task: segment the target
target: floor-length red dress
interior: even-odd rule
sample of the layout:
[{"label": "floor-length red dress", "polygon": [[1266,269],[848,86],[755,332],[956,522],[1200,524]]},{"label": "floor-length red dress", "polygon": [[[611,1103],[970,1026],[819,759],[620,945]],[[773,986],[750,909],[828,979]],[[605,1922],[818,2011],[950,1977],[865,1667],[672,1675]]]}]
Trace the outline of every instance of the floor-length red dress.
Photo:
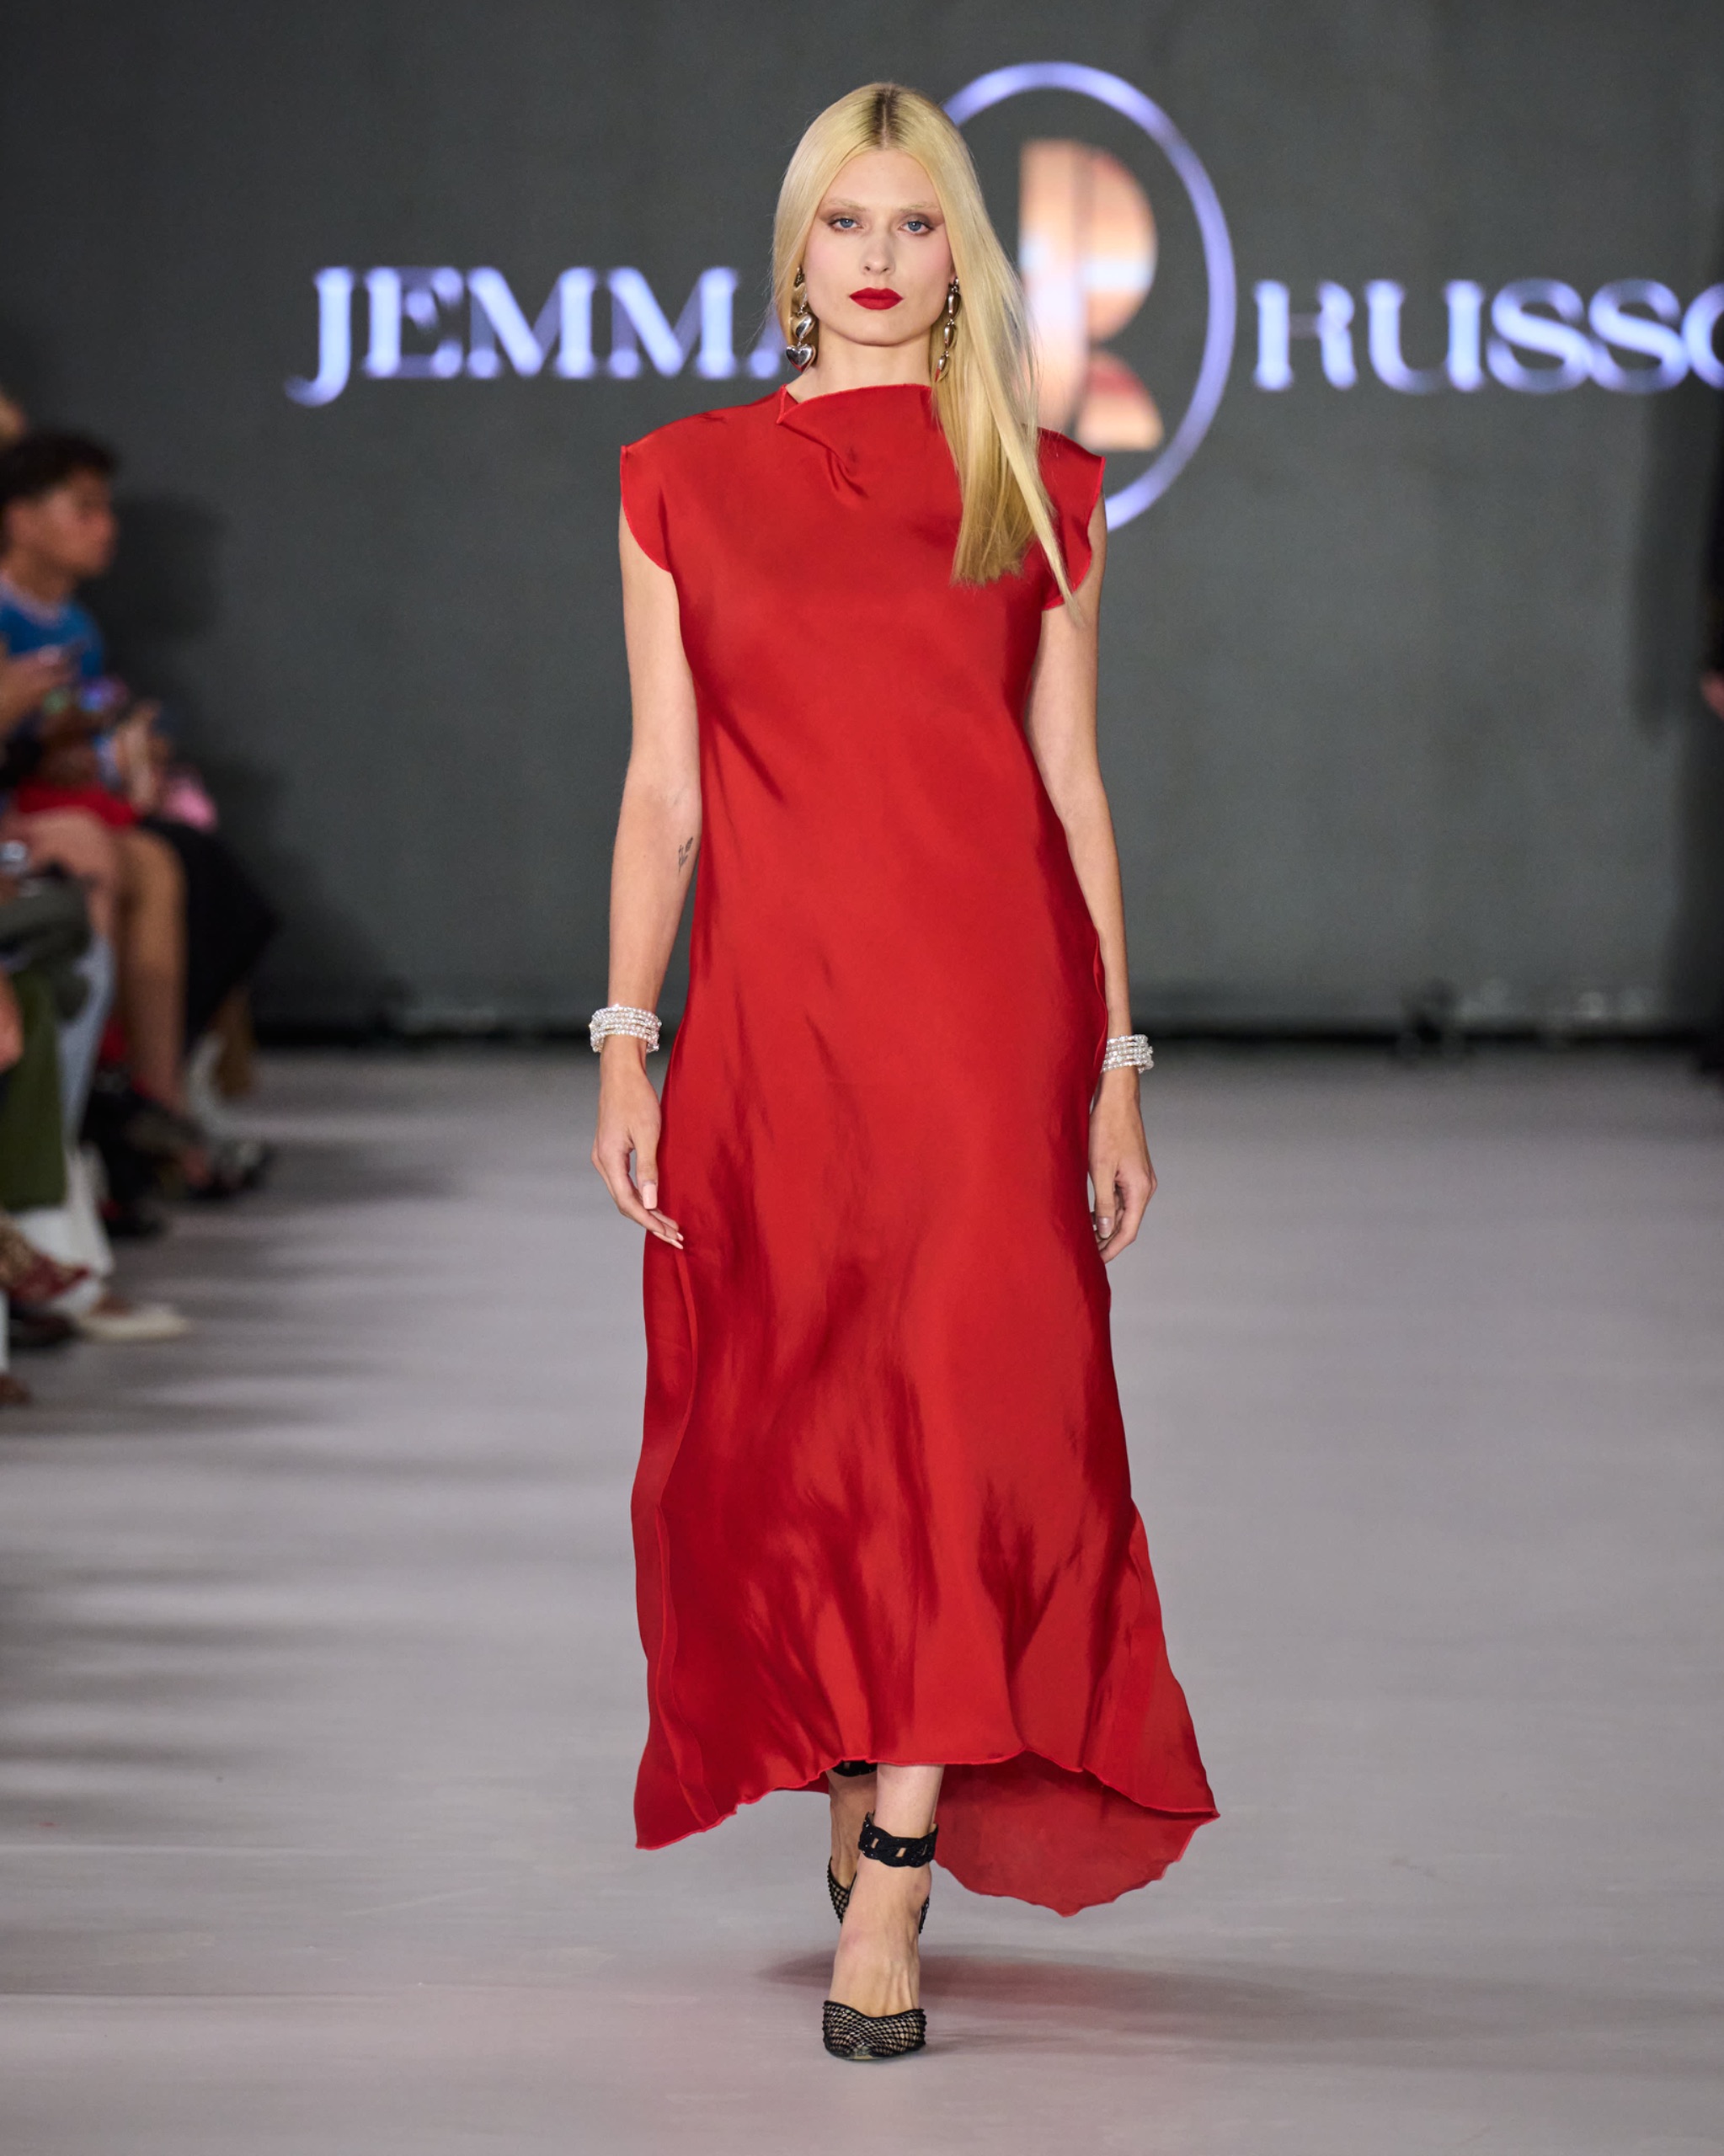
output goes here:
[{"label": "floor-length red dress", "polygon": [[[1134,1507],[1109,1341],[1108,1278],[1095,1246],[1086,1188],[1087,1120],[1108,1028],[1097,937],[1022,723],[1044,609],[1060,595],[1038,547],[1018,573],[979,589],[951,581],[960,503],[954,466],[926,389],[898,386],[762,401],[676,421],[623,451],[622,499],[633,536],[674,579],[698,706],[702,813],[688,1000],[664,1081],[659,1203],[682,1226],[686,1250],[647,1241],[648,1403],[632,1513],[651,1722],[635,1799],[640,1845],[665,1845],[777,1788],[815,1786],[839,1759],[946,1763],[938,1858],[968,1886],[1071,1912],[1156,1878],[1214,1812],[1182,1692],[1169,1668],[1142,1524]],[[1100,460],[1049,435],[1042,457],[1073,584],[1086,572]]]}]

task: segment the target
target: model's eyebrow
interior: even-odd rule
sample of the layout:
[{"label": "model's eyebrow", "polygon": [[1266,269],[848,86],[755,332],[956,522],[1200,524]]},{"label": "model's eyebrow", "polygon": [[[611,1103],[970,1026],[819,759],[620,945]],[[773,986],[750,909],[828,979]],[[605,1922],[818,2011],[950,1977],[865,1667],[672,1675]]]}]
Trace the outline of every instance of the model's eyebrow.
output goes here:
[{"label": "model's eyebrow", "polygon": [[[938,205],[931,203],[917,202],[897,206],[890,213],[895,216],[915,215],[931,216],[939,215]],[[822,214],[837,211],[864,211],[870,206],[844,198],[829,198],[822,205]]]}]

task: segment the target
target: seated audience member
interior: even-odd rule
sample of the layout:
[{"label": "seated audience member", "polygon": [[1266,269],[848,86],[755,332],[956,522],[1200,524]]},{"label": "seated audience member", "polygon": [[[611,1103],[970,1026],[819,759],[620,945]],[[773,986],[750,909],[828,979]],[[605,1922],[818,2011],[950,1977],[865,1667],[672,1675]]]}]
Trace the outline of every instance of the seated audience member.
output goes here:
[{"label": "seated audience member", "polygon": [[107,672],[100,629],[75,597],[78,585],[110,564],[118,534],[110,489],[116,460],[103,446],[74,435],[28,434],[0,456],[0,642],[18,664],[64,670],[28,718],[11,724],[0,781],[13,787],[11,819],[38,860],[57,860],[95,883],[99,932],[112,937],[127,1079],[119,1089],[105,1080],[93,1129],[117,1186],[134,1172],[125,1153],[173,1157],[183,1183],[198,1195],[225,1195],[253,1184],[264,1166],[260,1148],[211,1148],[189,1112],[185,1081],[188,1057],[248,976],[276,924],[270,910],[213,829],[214,812],[193,774],[172,766],[152,703],[138,703]]},{"label": "seated audience member", "polygon": [[[8,1215],[0,1211],[0,1406],[28,1405],[34,1396],[10,1370],[10,1353],[17,1301],[45,1305],[83,1284],[88,1277],[86,1267],[59,1264],[32,1245]],[[8,975],[0,970],[0,1187],[9,1179],[8,1141],[21,1119],[13,1083],[14,1075],[25,1062],[27,1035],[23,1005]],[[49,1319],[49,1339],[69,1337],[73,1330],[69,1319]],[[26,1069],[23,1093],[29,1091],[29,1073]],[[35,1150],[26,1138],[24,1150]],[[33,1327],[40,1334],[40,1320]]]},{"label": "seated audience member", "polygon": [[[89,1062],[88,1031],[80,1044],[78,1024],[93,997],[83,965],[91,937],[82,895],[75,884],[47,878],[24,884],[0,870],[0,1206],[9,1219],[0,1241],[0,1288],[28,1321],[62,1319],[88,1337],[113,1342],[176,1338],[187,1329],[183,1317],[165,1305],[133,1305],[111,1290],[114,1261],[97,1214],[88,1164],[78,1150],[75,1120],[69,1126],[63,1079]],[[15,1385],[0,1385],[0,1401],[24,1397]]]},{"label": "seated audience member", "polygon": [[33,860],[55,860],[95,883],[100,930],[115,942],[120,1004],[138,1088],[168,1109],[184,1113],[180,1042],[184,970],[183,890],[177,856],[158,836],[136,831],[136,814],[104,784],[93,738],[97,723],[118,714],[125,691],[106,679],[100,628],[74,596],[80,584],[109,567],[118,537],[110,486],[117,460],[103,446],[78,435],[28,434],[0,456],[0,642],[13,661],[57,664],[67,677],[8,732],[0,782],[13,795],[8,825],[30,846]]},{"label": "seated audience member", "polygon": [[30,432],[19,408],[0,389],[0,1406],[29,1400],[9,1368],[9,1348],[83,1337],[108,1342],[173,1339],[189,1328],[171,1306],[134,1304],[116,1294],[104,1210],[115,1233],[154,1225],[140,1201],[163,1186],[219,1195],[255,1181],[263,1149],[212,1145],[187,1109],[187,1065],[195,1049],[200,1067],[248,1036],[243,985],[275,922],[216,831],[216,812],[195,771],[174,761],[153,707],[108,674],[101,630],[77,594],[110,563],[117,538],[111,451],[83,436]]},{"label": "seated audience member", "polygon": [[[0,1032],[14,1033],[19,1044],[15,1059],[0,1075],[0,1294],[27,1326],[58,1320],[86,1338],[117,1344],[178,1338],[189,1329],[185,1319],[167,1305],[132,1303],[112,1290],[112,1262],[76,1155],[65,1150],[58,1087],[51,992],[31,969],[13,976],[0,975],[0,1000],[7,1007],[7,1022]],[[0,1349],[0,1405],[26,1403],[31,1396],[9,1372],[9,1358]],[[0,1326],[2,1343],[10,1325]]]}]

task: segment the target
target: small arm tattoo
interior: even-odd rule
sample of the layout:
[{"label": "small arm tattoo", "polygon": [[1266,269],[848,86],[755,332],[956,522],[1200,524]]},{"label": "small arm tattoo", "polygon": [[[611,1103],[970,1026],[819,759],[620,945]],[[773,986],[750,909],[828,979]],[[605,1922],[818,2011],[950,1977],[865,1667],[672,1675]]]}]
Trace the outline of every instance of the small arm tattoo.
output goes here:
[{"label": "small arm tattoo", "polygon": [[678,851],[677,865],[679,871],[685,866],[696,842],[695,838],[691,836],[683,841]]}]

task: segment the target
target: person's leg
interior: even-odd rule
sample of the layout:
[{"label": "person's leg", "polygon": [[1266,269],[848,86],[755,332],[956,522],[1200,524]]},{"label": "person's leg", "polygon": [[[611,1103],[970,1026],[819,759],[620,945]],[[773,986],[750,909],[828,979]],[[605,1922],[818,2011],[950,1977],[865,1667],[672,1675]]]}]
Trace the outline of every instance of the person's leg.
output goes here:
[{"label": "person's leg", "polygon": [[152,818],[142,827],[176,854],[183,878],[184,935],[184,1051],[189,1055],[215,1021],[225,999],[250,975],[278,926],[277,918],[220,835],[168,819]]},{"label": "person's leg", "polygon": [[11,977],[10,985],[22,1025],[23,1050],[8,1072],[0,1106],[0,1204],[9,1212],[63,1204],[66,1194],[65,1143],[60,1089],[57,1019],[49,988],[34,969],[26,969]]},{"label": "person's leg", "polygon": [[114,1000],[115,964],[112,947],[105,939],[97,935],[77,967],[90,987],[85,1006],[74,1019],[62,1022],[58,1031],[62,1106],[67,1143],[76,1145],[83,1124],[103,1037]]},{"label": "person's leg", "polygon": [[123,928],[118,951],[119,1001],[130,1049],[133,1079],[139,1090],[177,1113],[185,1113],[183,1077],[185,947],[183,876],[178,856],[158,835],[135,828],[117,834],[120,863]]},{"label": "person's leg", "polygon": [[110,940],[114,936],[121,876],[115,831],[84,809],[58,809],[22,815],[13,810],[0,819],[0,839],[20,838],[29,848],[31,867],[58,866],[83,885],[94,934]]},{"label": "person's leg", "polygon": [[34,1398],[28,1387],[11,1374],[9,1364],[9,1299],[4,1291],[0,1291],[0,1406],[29,1405]]},{"label": "person's leg", "polygon": [[[931,1891],[931,1868],[899,1867],[864,1860],[857,1867],[850,1903],[843,1922],[829,1997],[871,2018],[904,2012],[919,2004],[918,1925],[921,1910]],[[933,1826],[943,1766],[881,1764],[877,1770],[873,1809],[876,1827],[895,1838],[920,1838]]]},{"label": "person's leg", "polygon": [[830,1804],[832,1876],[841,1887],[851,1886],[857,1870],[858,1838],[866,1817],[875,1810],[878,1800],[878,1771],[871,1770],[865,1775],[846,1775],[829,1771],[827,1778]]},{"label": "person's leg", "polygon": [[[89,1164],[77,1147],[68,1145],[66,1155],[64,1198],[58,1205],[21,1209],[14,1217],[14,1225],[33,1246],[62,1265],[83,1268],[104,1293],[116,1270],[111,1246],[104,1230]],[[85,1298],[80,1309],[97,1299]]]},{"label": "person's leg", "polygon": [[215,1091],[227,1102],[250,1096],[256,1089],[256,1039],[252,1017],[248,988],[243,984],[227,996],[219,1010],[209,1036],[219,1043],[219,1054],[211,1075]]},{"label": "person's leg", "polygon": [[108,1342],[151,1342],[178,1338],[189,1329],[188,1321],[172,1305],[132,1302],[113,1288],[114,1256],[103,1228],[88,1161],[75,1149],[67,1155],[67,1198],[60,1206],[21,1213],[14,1224],[33,1246],[62,1263],[86,1267],[88,1277],[48,1299],[43,1308],[71,1320],[83,1336]]},{"label": "person's leg", "polygon": [[8,1075],[23,1056],[25,1041],[23,1016],[8,977],[0,971],[0,1101],[3,1101]]}]

